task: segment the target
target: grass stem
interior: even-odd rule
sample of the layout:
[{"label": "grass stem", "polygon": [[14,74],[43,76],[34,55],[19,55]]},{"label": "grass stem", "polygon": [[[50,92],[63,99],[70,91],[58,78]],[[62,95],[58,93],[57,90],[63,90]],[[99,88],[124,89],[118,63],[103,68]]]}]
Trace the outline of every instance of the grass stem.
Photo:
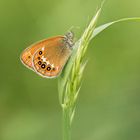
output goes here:
[{"label": "grass stem", "polygon": [[63,140],[71,140],[71,125],[70,121],[69,108],[67,107],[63,107]]}]

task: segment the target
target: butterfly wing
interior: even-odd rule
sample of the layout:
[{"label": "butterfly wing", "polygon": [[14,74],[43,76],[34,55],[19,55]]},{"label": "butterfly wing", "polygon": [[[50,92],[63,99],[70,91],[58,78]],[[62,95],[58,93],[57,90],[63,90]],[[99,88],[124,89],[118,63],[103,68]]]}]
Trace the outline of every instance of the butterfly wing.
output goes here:
[{"label": "butterfly wing", "polygon": [[[28,67],[28,68],[33,70],[33,67],[32,62],[34,53],[38,50],[38,49],[50,44],[54,41],[57,40],[58,37],[54,37],[52,38],[46,39],[38,42],[25,49],[22,53],[20,57],[21,62],[27,67]],[[62,38],[62,36],[59,36],[59,38]]]},{"label": "butterfly wing", "polygon": [[71,50],[69,46],[68,42],[66,42],[66,38],[64,37],[59,37],[55,38],[55,41],[53,40],[48,43],[50,44],[47,44],[40,48],[36,51],[33,57],[33,65],[34,69],[37,73],[38,74],[44,77],[50,78],[57,77],[61,72],[70,55],[71,55]]}]

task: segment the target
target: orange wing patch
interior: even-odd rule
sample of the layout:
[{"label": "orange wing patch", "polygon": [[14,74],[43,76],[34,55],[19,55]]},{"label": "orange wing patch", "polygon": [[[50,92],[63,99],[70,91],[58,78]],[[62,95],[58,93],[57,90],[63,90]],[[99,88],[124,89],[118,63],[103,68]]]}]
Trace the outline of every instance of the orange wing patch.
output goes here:
[{"label": "orange wing patch", "polygon": [[38,74],[44,77],[51,78],[58,76],[61,72],[62,69],[69,57],[71,53],[71,50],[65,46],[65,44],[63,40],[58,38],[58,40],[54,42],[51,42],[53,43],[48,45],[48,46],[40,48],[41,49],[38,49],[34,55],[33,60],[33,65],[34,69],[37,73]]}]

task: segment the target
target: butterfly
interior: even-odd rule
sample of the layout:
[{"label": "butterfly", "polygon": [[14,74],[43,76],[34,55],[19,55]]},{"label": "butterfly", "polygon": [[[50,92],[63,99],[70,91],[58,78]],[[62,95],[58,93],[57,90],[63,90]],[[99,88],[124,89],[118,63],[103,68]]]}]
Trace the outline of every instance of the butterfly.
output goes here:
[{"label": "butterfly", "polygon": [[25,49],[21,54],[20,59],[23,64],[28,68],[34,71],[41,76],[47,78],[53,78],[59,76],[61,72],[67,61],[71,55],[73,48],[74,43],[73,38],[74,36],[72,32],[68,32],[66,35],[62,36],[58,36],[46,39],[38,42]]}]

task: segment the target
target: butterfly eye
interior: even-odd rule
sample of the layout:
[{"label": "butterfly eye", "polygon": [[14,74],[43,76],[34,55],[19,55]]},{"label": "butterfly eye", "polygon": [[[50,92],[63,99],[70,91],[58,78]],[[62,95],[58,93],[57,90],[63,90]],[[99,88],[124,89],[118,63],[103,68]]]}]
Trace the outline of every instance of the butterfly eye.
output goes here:
[{"label": "butterfly eye", "polygon": [[47,67],[47,70],[50,71],[51,69],[51,67]]},{"label": "butterfly eye", "polygon": [[44,69],[46,66],[45,64],[42,64],[41,67],[42,68]]},{"label": "butterfly eye", "polygon": [[39,55],[43,54],[42,53],[42,51],[39,51]]},{"label": "butterfly eye", "polygon": [[41,65],[43,63],[40,61],[38,61],[38,64]]}]

